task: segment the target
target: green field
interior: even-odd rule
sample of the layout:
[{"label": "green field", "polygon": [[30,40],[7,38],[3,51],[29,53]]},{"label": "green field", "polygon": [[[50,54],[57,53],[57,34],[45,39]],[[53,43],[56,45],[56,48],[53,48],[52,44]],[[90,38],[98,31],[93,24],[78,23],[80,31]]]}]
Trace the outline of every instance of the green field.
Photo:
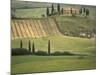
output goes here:
[{"label": "green field", "polygon": [[[89,39],[73,37],[59,36],[60,37],[56,36],[52,36],[50,37],[43,38],[37,39],[30,39],[32,41],[34,40],[36,50],[42,50],[47,51],[47,45],[49,38],[51,41],[51,52],[58,51],[66,51],[75,53],[80,54],[85,54],[88,56],[79,56],[81,55],[73,56],[37,56],[33,55],[23,56],[12,56],[12,74],[15,73],[30,73],[43,72],[60,71],[65,71],[82,70],[91,69],[95,69],[96,65],[95,52],[96,54],[95,43],[95,39]],[[20,43],[20,39],[16,40],[13,40],[12,43],[12,48],[17,48],[15,47],[19,48],[18,43]],[[22,39],[24,44],[24,48],[28,48],[28,41],[29,39]]]},{"label": "green field", "polygon": [[[34,9],[30,8],[32,9],[17,9],[16,12],[16,17],[20,17],[25,18],[29,17],[30,18],[41,18],[42,16],[42,15],[46,15],[45,11],[46,13],[46,8],[32,8]],[[40,13],[41,11],[41,14]]]},{"label": "green field", "polygon": [[79,59],[79,56],[12,56],[12,70],[11,68],[12,74],[28,73],[44,72],[63,71],[67,71],[82,70],[95,69],[96,65],[96,61],[94,56],[86,57],[82,58],[84,59]]},{"label": "green field", "polygon": [[[89,54],[94,53],[95,55],[95,49],[96,45],[95,47],[96,42],[95,44],[95,39],[91,39],[81,38],[74,37],[60,36],[52,36],[48,37],[45,37],[37,39],[30,39],[32,43],[34,40],[36,50],[40,50],[47,51],[48,47],[48,41],[50,38],[51,42],[51,52],[58,51],[66,51],[75,52],[76,54],[76,52],[80,53],[84,53],[82,54],[87,53]],[[17,40],[12,40],[12,48],[19,48],[20,46],[20,39],[15,39]],[[28,43],[29,39],[22,39],[23,43],[23,48],[28,48]]]}]

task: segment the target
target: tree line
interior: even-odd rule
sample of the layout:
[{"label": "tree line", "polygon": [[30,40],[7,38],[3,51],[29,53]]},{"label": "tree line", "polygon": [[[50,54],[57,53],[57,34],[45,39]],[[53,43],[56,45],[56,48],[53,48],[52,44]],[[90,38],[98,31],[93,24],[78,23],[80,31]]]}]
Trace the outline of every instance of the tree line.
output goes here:
[{"label": "tree line", "polygon": [[[61,8],[60,4],[57,4],[56,10],[53,3],[51,6],[52,7],[47,7],[46,9],[46,16],[49,17],[47,16],[59,15],[63,15],[64,13],[64,8],[63,7]],[[83,14],[86,16],[89,16],[90,12],[88,8],[82,7],[82,9],[81,7],[79,11],[80,15]],[[16,18],[15,11],[16,13],[16,8],[11,8],[11,18]],[[72,7],[70,11],[73,16],[74,14],[72,12]],[[44,17],[45,15],[41,15]]]},{"label": "tree line", "polygon": [[[63,8],[60,7],[60,4],[57,4],[57,8],[56,10],[53,4],[52,3],[51,7],[52,8],[47,7],[46,12],[47,17],[50,16],[58,14],[59,15],[63,14]],[[51,9],[51,12],[50,10]]]},{"label": "tree line", "polygon": [[90,12],[89,9],[83,7],[82,9],[81,7],[79,13],[84,15],[85,16],[89,16]]},{"label": "tree line", "polygon": [[[57,4],[56,10],[55,8],[53,4],[52,3],[51,7],[47,7],[46,12],[47,17],[49,16],[58,15],[56,14],[60,15],[63,15],[64,13],[64,8],[61,8],[60,4]],[[88,8],[85,8],[83,7],[79,9],[79,13],[80,15],[84,14],[84,16],[89,16],[90,12]],[[72,9],[71,7],[70,12],[72,15],[73,16],[74,15],[72,11]],[[50,10],[51,10],[51,11],[50,12]]]},{"label": "tree line", "polygon": [[12,50],[11,51],[13,52],[11,52],[12,56],[17,55],[43,55],[41,56],[50,55],[54,55],[52,56],[59,55],[76,55],[76,54],[68,52],[69,51],[65,52],[67,51],[61,52],[57,51],[52,53],[51,50],[51,42],[52,41],[48,40],[48,47],[47,52],[45,51],[39,51],[38,49],[38,52],[35,48],[34,40],[32,43],[29,39],[28,44],[28,49],[24,48],[23,45],[24,44],[22,40],[20,40],[20,42],[19,46],[20,44],[19,48],[12,48]]},{"label": "tree line", "polygon": [[[24,41],[20,40],[20,44],[19,48],[13,48],[12,51],[12,55],[22,55],[26,54],[24,55],[29,54],[38,54],[36,55],[41,54],[39,55],[44,54],[46,53],[42,51],[36,51],[34,41],[32,43],[29,39],[28,44],[28,49],[24,48],[23,46],[23,42]],[[48,49],[47,53],[49,56],[51,52],[49,51],[51,51],[50,44],[50,40],[48,40]],[[22,53],[22,51],[23,51],[23,52]]]}]

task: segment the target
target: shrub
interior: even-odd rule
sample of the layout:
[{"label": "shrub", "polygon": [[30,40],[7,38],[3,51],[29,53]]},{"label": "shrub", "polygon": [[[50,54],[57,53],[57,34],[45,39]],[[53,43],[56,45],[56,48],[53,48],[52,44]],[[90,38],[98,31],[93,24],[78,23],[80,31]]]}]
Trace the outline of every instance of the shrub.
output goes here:
[{"label": "shrub", "polygon": [[58,51],[57,51],[53,53],[51,54],[53,55],[61,55],[62,53]]},{"label": "shrub", "polygon": [[37,55],[48,55],[47,52],[43,51],[38,51],[33,54]]},{"label": "shrub", "polygon": [[61,52],[57,51],[51,54],[54,55],[75,55],[75,54],[68,52]]},{"label": "shrub", "polygon": [[63,55],[76,55],[74,53],[68,52],[62,52]]},{"label": "shrub", "polygon": [[32,53],[27,50],[28,49],[22,48],[12,48],[11,51],[11,55],[28,55]]},{"label": "shrub", "polygon": [[[55,56],[61,56],[59,55],[63,56],[64,54],[64,56],[71,55],[75,55],[75,54],[68,52],[61,52],[57,51],[55,52],[50,54],[52,57],[52,55]],[[48,57],[48,53],[44,51],[38,51],[33,54],[37,55],[41,55],[46,56],[47,55]]]}]

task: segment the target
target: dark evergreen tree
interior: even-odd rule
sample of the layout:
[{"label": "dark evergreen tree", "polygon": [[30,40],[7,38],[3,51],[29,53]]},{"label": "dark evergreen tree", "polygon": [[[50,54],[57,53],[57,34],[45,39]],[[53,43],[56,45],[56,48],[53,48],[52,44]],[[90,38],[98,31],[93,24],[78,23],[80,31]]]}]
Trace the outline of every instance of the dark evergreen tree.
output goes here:
[{"label": "dark evergreen tree", "polygon": [[57,10],[60,15],[60,4],[57,5]]},{"label": "dark evergreen tree", "polygon": [[51,15],[54,15],[54,7],[52,3]]},{"label": "dark evergreen tree", "polygon": [[49,16],[49,8],[47,6],[46,15]]},{"label": "dark evergreen tree", "polygon": [[31,43],[29,39],[29,50],[31,53]]},{"label": "dark evergreen tree", "polygon": [[35,49],[34,42],[33,40],[32,51],[34,53],[35,53]]},{"label": "dark evergreen tree", "polygon": [[70,12],[72,15],[72,9],[71,7]]},{"label": "dark evergreen tree", "polygon": [[11,17],[12,19],[16,18],[15,11],[16,13],[16,9],[14,5],[13,7],[13,0],[9,0],[11,1],[11,6],[12,4],[11,9]]},{"label": "dark evergreen tree", "polygon": [[23,43],[21,39],[20,44],[20,48],[23,48]]},{"label": "dark evergreen tree", "polygon": [[84,7],[83,10],[84,14],[86,11],[86,9]]},{"label": "dark evergreen tree", "polygon": [[86,16],[90,15],[89,14],[89,9],[86,9]]},{"label": "dark evergreen tree", "polygon": [[50,55],[50,39],[48,42],[48,55]]},{"label": "dark evergreen tree", "polygon": [[82,8],[80,8],[79,13],[82,14]]},{"label": "dark evergreen tree", "polygon": [[15,18],[15,14],[16,10],[15,8],[11,8],[11,18]]},{"label": "dark evergreen tree", "polygon": [[64,11],[62,7],[61,12],[62,16],[63,15],[63,11]]}]

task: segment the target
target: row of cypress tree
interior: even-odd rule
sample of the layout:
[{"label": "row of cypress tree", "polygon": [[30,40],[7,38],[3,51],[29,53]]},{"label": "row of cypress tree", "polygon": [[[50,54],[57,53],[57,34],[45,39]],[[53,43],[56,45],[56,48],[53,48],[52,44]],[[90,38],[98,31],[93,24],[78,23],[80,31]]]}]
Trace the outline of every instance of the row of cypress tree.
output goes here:
[{"label": "row of cypress tree", "polygon": [[81,8],[80,10],[80,14],[85,14],[83,15],[88,16],[90,14],[89,9],[85,8]]},{"label": "row of cypress tree", "polygon": [[[51,13],[48,6],[46,12],[47,17],[48,16],[56,15],[56,14],[60,15],[63,14],[64,9],[62,8],[61,8],[60,4],[57,4],[57,12],[55,12],[55,8],[53,4],[52,3],[51,9]],[[86,16],[90,15],[88,14],[90,13],[88,8],[83,8],[85,7],[81,8],[80,9],[80,14],[84,14]],[[71,15],[72,13],[72,7],[71,9]]]},{"label": "row of cypress tree", "polygon": [[52,3],[51,9],[51,13],[48,6],[46,12],[46,14],[47,16],[51,16],[56,14],[60,14],[58,15],[63,14],[63,8],[60,7],[60,4],[57,4],[57,12],[55,12],[55,8],[53,4]]},{"label": "row of cypress tree", "polygon": [[[29,40],[28,44],[28,48],[29,52],[33,52],[31,53],[35,54],[35,47],[34,40],[31,46],[31,41]],[[50,49],[51,51],[50,44],[50,40],[48,40],[48,55],[50,55]],[[23,41],[21,39],[20,43],[20,47],[22,50],[23,46]]]}]

